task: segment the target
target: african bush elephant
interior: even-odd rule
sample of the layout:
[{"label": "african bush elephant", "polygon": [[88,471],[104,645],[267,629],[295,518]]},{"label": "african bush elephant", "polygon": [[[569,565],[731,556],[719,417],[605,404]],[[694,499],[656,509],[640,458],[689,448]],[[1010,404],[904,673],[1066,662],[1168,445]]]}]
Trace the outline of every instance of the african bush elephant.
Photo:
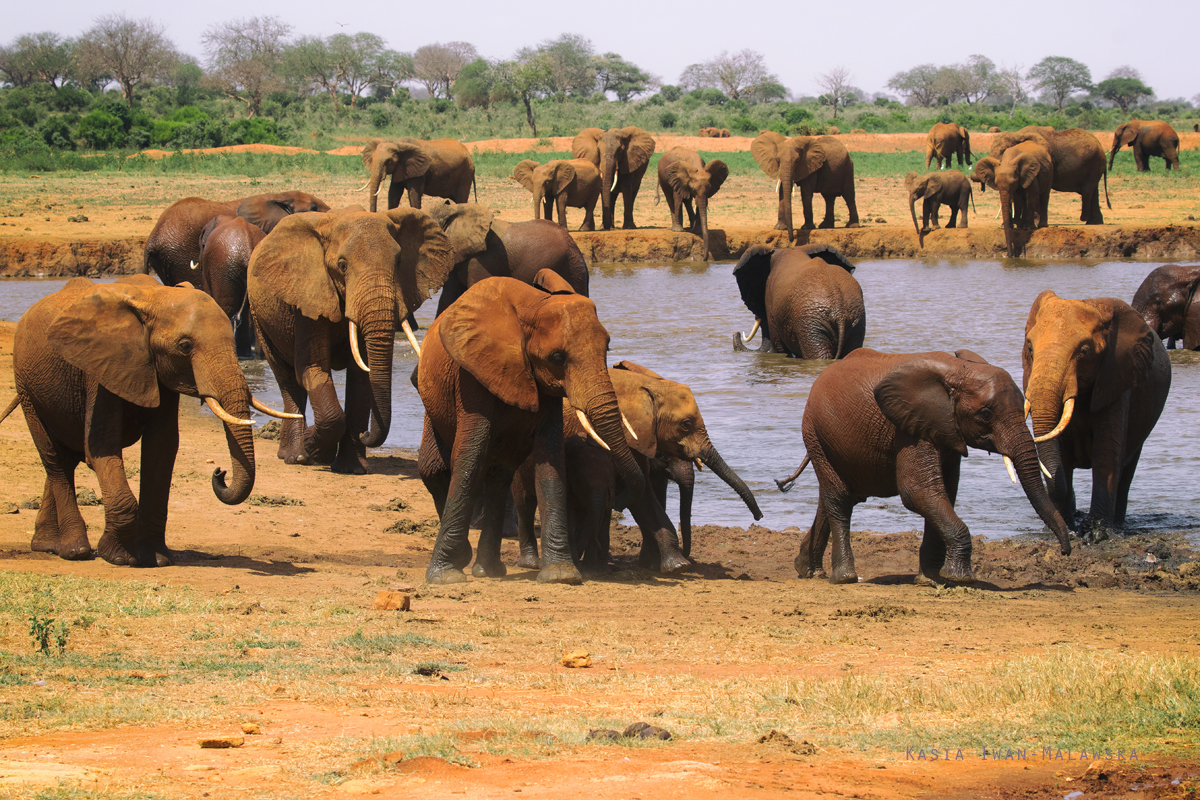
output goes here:
[{"label": "african bush elephant", "polygon": [[[1008,256],[1017,257],[1024,251],[1024,240],[1016,235],[1015,229],[1031,230],[1048,226],[1048,203],[1054,172],[1051,156],[1044,146],[1032,141],[1025,141],[1006,149],[997,164],[987,163],[989,167],[994,166],[993,180],[1000,197],[1000,206]],[[1014,208],[1019,212],[1014,217]]]},{"label": "african bush elephant", "polygon": [[543,269],[548,269],[563,277],[576,293],[588,296],[589,278],[586,261],[571,235],[562,227],[547,220],[535,220],[513,223],[495,219],[495,212],[489,207],[478,204],[437,203],[427,209],[448,237],[453,249],[454,267],[444,284],[438,305],[438,316],[471,286],[487,277],[512,277],[530,284]]},{"label": "african bush elephant", "polygon": [[[1169,358],[1157,335],[1134,309],[1121,300],[1110,298],[1067,300],[1046,289],[1034,301],[1026,325],[1023,355],[1024,387],[1039,453],[1049,473],[1046,483],[1060,515],[1087,539],[1101,540],[1125,521],[1130,486],[1143,446],[1163,410],[1172,380]],[[1091,511],[1081,520],[1075,520],[1074,469],[1092,469]]]},{"label": "african bush elephant", "polygon": [[1012,481],[1020,483],[1036,513],[1057,536],[1062,554],[1070,554],[1069,531],[1041,481],[1036,448],[1024,421],[1022,396],[1010,374],[969,351],[890,354],[862,348],[826,368],[813,383],[803,415],[802,430],[807,453],[796,474],[777,484],[786,492],[811,459],[819,482],[818,510],[811,528],[802,540],[795,566],[799,577],[823,577],[823,558],[831,533],[834,541],[830,579],[834,584],[858,581],[850,541],[850,520],[854,506],[870,497],[902,496],[904,506],[926,518],[919,554],[918,584],[974,581],[971,565],[972,543],[967,525],[954,512],[962,459],[971,447],[1003,455]]},{"label": "african bush elephant", "polygon": [[210,221],[200,235],[200,258],[197,267],[200,288],[213,298],[234,324],[235,344],[239,358],[253,358],[254,338],[246,291],[247,270],[252,252],[265,235],[261,229],[240,217],[221,215]]},{"label": "african bush elephant", "polygon": [[533,220],[543,218],[550,221],[553,217],[553,211],[557,206],[558,224],[564,228],[568,228],[566,214],[567,206],[585,209],[585,219],[579,231],[595,231],[594,210],[600,196],[602,185],[599,171],[595,165],[584,159],[554,160],[540,166],[537,161],[528,159],[519,162],[511,176],[533,194]]},{"label": "african bush elephant", "polygon": [[192,266],[200,262],[200,236],[210,221],[220,215],[239,216],[268,234],[282,219],[293,214],[309,211],[328,212],[329,206],[315,196],[302,192],[291,191],[279,193],[254,195],[233,201],[214,201],[192,196],[176,202],[162,213],[148,237],[144,249],[144,261],[139,273],[148,274],[153,270],[165,285],[172,286],[185,281],[195,283],[196,277]]},{"label": "african bush elephant", "polygon": [[951,157],[957,155],[959,167],[963,165],[965,159],[967,165],[972,164],[969,130],[955,123],[936,123],[930,130],[927,136],[926,161],[925,168],[929,168],[931,161],[936,160],[938,170],[943,169],[943,159],[947,168],[951,167]]},{"label": "african bush elephant", "polygon": [[1200,350],[1200,307],[1194,304],[1197,290],[1200,286],[1200,266],[1191,265],[1167,264],[1154,269],[1144,280],[1135,293],[1131,305],[1161,340],[1167,340],[1167,350],[1175,348],[1177,341],[1181,340],[1182,348],[1188,350]]},{"label": "african bush elephant", "polygon": [[474,285],[430,325],[419,363],[417,385],[426,413],[417,469],[438,508],[441,524],[425,579],[432,584],[456,583],[467,579],[460,570],[471,561],[468,524],[477,497],[484,496],[484,516],[474,574],[492,576],[506,574],[498,553],[507,499],[516,469],[533,453],[542,527],[543,554],[538,582],[579,583],[582,579],[574,564],[566,524],[563,442],[563,401],[568,402],[589,434],[605,442],[633,496],[640,496],[646,482],[625,438],[618,402],[605,364],[609,336],[597,318],[594,302],[573,292],[560,277],[546,270],[531,285],[512,278],[489,278]]},{"label": "african bush elephant", "polygon": [[998,134],[993,137],[990,155],[999,160],[1007,148],[1024,141],[1032,141],[1042,145],[1050,154],[1054,168],[1052,190],[1079,194],[1081,198],[1081,220],[1088,224],[1104,224],[1103,214],[1099,201],[1099,185],[1103,178],[1107,205],[1111,210],[1111,203],[1108,199],[1106,163],[1103,150],[1093,133],[1077,128],[1057,132],[1050,126],[1027,126],[1017,131]]},{"label": "african bush elephant", "polygon": [[[211,479],[214,493],[223,504],[239,504],[249,496],[255,481],[254,447],[249,416],[251,406],[278,416],[252,398],[238,363],[229,321],[211,297],[189,286],[165,287],[149,276],[124,277],[112,284],[97,284],[80,277],[33,305],[18,322],[13,347],[13,365],[17,396],[0,418],[7,417],[19,402],[47,475],[30,549],[55,553],[69,561],[92,557],[84,521],[77,507],[74,474],[81,461],[95,471],[105,507],[105,528],[96,552],[115,565],[164,566],[172,562],[165,538],[172,473],[179,442],[178,411],[180,394],[203,399],[224,423],[232,466],[232,481],[226,485],[224,469],[216,468]],[[126,477],[121,451],[141,439],[140,494],[134,498]]]},{"label": "african bush elephant", "polygon": [[[946,228],[968,228],[967,208],[969,203],[973,204],[971,185],[967,177],[957,170],[943,173],[935,172],[920,176],[914,171],[910,171],[905,178],[905,184],[908,191],[911,215],[922,248],[924,235],[932,229],[940,228],[938,218],[940,205],[945,204],[950,207],[950,217]],[[914,204],[919,197],[923,202],[922,222],[918,228]],[[958,217],[961,212],[962,223],[958,225]]]},{"label": "african bush elephant", "polygon": [[686,207],[689,219],[689,230],[701,237],[703,244],[703,259],[708,260],[710,253],[708,219],[708,200],[717,193],[730,173],[724,162],[716,159],[706,164],[696,151],[683,147],[674,147],[663,154],[658,163],[658,187],[666,197],[670,207],[673,231],[682,231],[682,209]]},{"label": "african bush elephant", "polygon": [[1114,133],[1112,147],[1109,155],[1108,168],[1112,169],[1115,156],[1123,146],[1132,146],[1137,172],[1149,172],[1149,157],[1163,157],[1166,165],[1166,170],[1179,169],[1179,134],[1165,121],[1141,121],[1135,118],[1129,122],[1119,125]]},{"label": "african bush elephant", "polygon": [[422,198],[425,194],[449,199],[458,203],[467,202],[475,185],[475,168],[470,153],[464,145],[455,139],[439,139],[427,141],[410,138],[391,140],[373,138],[362,149],[362,160],[369,173],[368,183],[364,186],[369,192],[369,211],[377,211],[377,198],[385,176],[391,175],[386,209],[391,209],[399,206],[402,193],[407,191],[409,205],[416,209],[422,208]]},{"label": "african bush elephant", "polygon": [[821,194],[826,202],[825,216],[819,228],[834,228],[834,200],[841,196],[846,202],[849,217],[846,228],[858,228],[859,224],[855,195],[853,162],[845,146],[832,136],[800,136],[789,139],[768,130],[751,141],[751,152],[760,167],[771,177],[779,181],[779,204],[777,229],[788,230],[789,242],[795,240],[792,219],[792,203],[793,185],[800,185],[805,222],[801,229],[814,229],[812,202],[814,193]]},{"label": "african bush elephant", "polygon": [[836,249],[828,245],[809,245],[804,247],[775,249],[758,246],[748,248],[734,270],[743,302],[756,318],[750,334],[734,333],[734,350],[747,350],[744,341],[751,340],[761,324],[763,341],[757,352],[775,352],[808,359],[837,359],[862,346],[865,338],[865,310],[861,287],[852,275],[856,267]]},{"label": "african bush elephant", "polygon": [[[384,214],[347,209],[325,214],[301,214],[285,220],[254,250],[247,279],[250,310],[261,347],[281,390],[286,410],[301,417],[283,422],[278,456],[290,464],[331,463],[334,472],[363,474],[368,470],[364,448],[381,446],[389,431],[391,419],[393,338],[402,321],[441,286],[453,265],[452,246],[431,216],[415,209],[394,209]],[[331,371],[347,369],[344,412],[337,399]],[[302,418],[309,398],[313,406],[314,424],[306,429]],[[366,348],[365,362],[360,352],[359,333]]]},{"label": "african bush elephant", "polygon": [[652,136],[640,128],[631,126],[605,130],[598,128],[586,128],[574,137],[571,150],[574,158],[588,160],[600,169],[602,181],[601,195],[603,231],[615,228],[615,201],[618,194],[623,198],[623,229],[635,229],[633,210],[634,202],[655,147],[655,142]]}]

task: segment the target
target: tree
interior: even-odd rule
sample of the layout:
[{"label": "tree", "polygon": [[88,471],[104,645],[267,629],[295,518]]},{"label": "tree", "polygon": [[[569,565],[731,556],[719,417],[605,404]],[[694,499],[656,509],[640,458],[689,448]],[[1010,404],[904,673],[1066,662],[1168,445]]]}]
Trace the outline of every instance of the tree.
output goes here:
[{"label": "tree", "polygon": [[356,107],[357,99],[364,94],[367,88],[374,86],[391,88],[398,82],[412,77],[413,61],[411,57],[386,48],[384,40],[375,33],[361,32],[353,35],[337,34],[328,39],[328,50],[341,76],[341,83],[351,97],[350,108]]},{"label": "tree", "polygon": [[596,76],[596,91],[602,93],[613,92],[620,102],[627,102],[634,96],[647,92],[658,81],[635,65],[624,60],[619,54],[610,52],[594,58],[593,65]]},{"label": "tree", "polygon": [[1032,80],[1024,75],[1022,64],[1011,68],[1003,68],[996,74],[996,84],[999,91],[1005,93],[1011,98],[1010,119],[1014,116],[1017,103],[1028,101],[1029,89]]},{"label": "tree", "polygon": [[96,75],[108,73],[118,82],[127,105],[132,108],[135,88],[146,80],[158,78],[169,74],[177,59],[175,48],[165,35],[163,26],[148,18],[137,20],[131,19],[122,14],[110,14],[98,18],[94,27],[84,34],[80,42],[79,55],[84,74]]},{"label": "tree", "polygon": [[228,96],[245,102],[250,118],[261,116],[261,104],[265,95],[281,87],[282,60],[287,37],[293,27],[278,17],[270,16],[243,18],[209,26],[202,38],[212,72],[209,77]]},{"label": "tree", "polygon": [[497,99],[496,94],[498,76],[493,64],[481,57],[464,66],[459,72],[455,85],[456,102],[463,108],[482,107],[489,110]]},{"label": "tree", "polygon": [[326,92],[330,97],[336,115],[340,106],[337,93],[342,78],[341,67],[335,60],[325,39],[321,37],[305,36],[297,40],[285,49],[283,61],[283,71],[292,81]]},{"label": "tree", "polygon": [[1032,67],[1028,76],[1037,88],[1047,93],[1054,98],[1057,108],[1061,113],[1066,99],[1073,90],[1080,89],[1087,90],[1091,88],[1091,75],[1088,67],[1076,60],[1060,56],[1051,56],[1043,59]]},{"label": "tree", "polygon": [[830,72],[819,75],[816,79],[818,85],[824,92],[820,99],[823,104],[831,105],[834,111],[833,116],[836,120],[838,106],[844,107],[857,98],[857,93],[850,84],[851,74],[845,67],[839,66],[830,70]]},{"label": "tree", "polygon": [[1144,84],[1139,79],[1126,77],[1110,77],[1096,85],[1095,89],[1096,93],[1105,99],[1118,105],[1123,113],[1128,113],[1130,105],[1136,104],[1141,97],[1153,96],[1153,90]]},{"label": "tree", "polygon": [[474,45],[466,42],[456,41],[445,43],[436,43],[418,48],[413,55],[413,65],[414,75],[425,87],[431,97],[441,96],[453,100],[453,86],[461,70],[468,64],[478,59],[479,55]]},{"label": "tree", "polygon": [[521,100],[525,108],[528,122],[533,136],[537,136],[536,123],[532,106],[532,99],[542,96],[556,88],[551,60],[542,52],[525,49],[518,53],[518,57],[512,61],[501,63],[496,69],[498,88]]},{"label": "tree", "polygon": [[745,49],[732,54],[724,51],[710,61],[689,65],[681,74],[679,81],[682,86],[694,89],[719,88],[731,99],[756,98],[755,89],[767,89],[779,85],[779,77],[767,70],[763,56],[756,51]]},{"label": "tree", "polygon": [[4,81],[15,87],[23,87],[28,86],[35,82],[36,74],[29,51],[22,46],[20,37],[13,44],[0,48],[0,73],[3,77]]},{"label": "tree", "polygon": [[33,81],[48,83],[56,87],[63,85],[70,74],[74,58],[75,43],[53,32],[46,31],[22,36],[16,40],[15,46],[25,64],[32,74]]},{"label": "tree", "polygon": [[1113,69],[1104,79],[1121,78],[1129,78],[1144,82],[1144,78],[1138,70],[1129,65],[1122,65]]},{"label": "tree", "polygon": [[567,95],[590,95],[596,83],[596,71],[593,64],[594,48],[590,40],[580,34],[563,34],[556,39],[544,41],[535,49],[526,48],[518,53],[517,61],[530,63],[539,55],[543,64],[534,71],[548,70],[546,90],[564,100]]},{"label": "tree", "polygon": [[981,55],[971,55],[965,63],[953,65],[938,74],[938,87],[943,94],[962,99],[969,104],[976,104],[995,92],[997,76],[995,65],[989,58]]},{"label": "tree", "polygon": [[897,73],[888,80],[887,87],[905,95],[909,104],[924,107],[932,107],[936,103],[939,92],[937,88],[937,81],[939,68],[931,62],[917,66],[909,70]]}]

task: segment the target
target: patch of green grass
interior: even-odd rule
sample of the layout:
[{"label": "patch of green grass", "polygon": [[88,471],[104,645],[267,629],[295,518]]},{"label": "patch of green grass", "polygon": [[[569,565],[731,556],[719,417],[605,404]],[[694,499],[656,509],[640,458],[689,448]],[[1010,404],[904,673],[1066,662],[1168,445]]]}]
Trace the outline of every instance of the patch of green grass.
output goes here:
[{"label": "patch of green grass", "polygon": [[236,641],[233,646],[240,649],[254,648],[269,649],[297,649],[302,647],[302,643],[296,640],[286,639],[288,640],[269,639],[254,638]]},{"label": "patch of green grass", "polygon": [[451,643],[443,642],[418,634],[409,633],[399,634],[385,634],[374,636],[365,636],[360,628],[355,633],[340,640],[338,644],[351,648],[356,652],[355,657],[365,657],[377,655],[390,655],[413,647],[438,648],[458,652],[474,650],[475,646],[468,643]]},{"label": "patch of green grass", "polygon": [[0,797],[17,797],[30,798],[34,800],[161,800],[165,797],[159,794],[140,791],[127,792],[125,791],[95,790],[65,785],[42,789],[31,795],[25,792],[21,792],[10,795],[5,791]]},{"label": "patch of green grass", "polygon": [[170,587],[146,581],[115,581],[62,575],[52,576],[3,571],[0,575],[0,613],[27,617],[35,615],[57,615],[60,619],[76,616],[82,619],[90,617],[149,617],[173,613],[202,613],[219,609],[219,603],[201,597],[188,587]]}]

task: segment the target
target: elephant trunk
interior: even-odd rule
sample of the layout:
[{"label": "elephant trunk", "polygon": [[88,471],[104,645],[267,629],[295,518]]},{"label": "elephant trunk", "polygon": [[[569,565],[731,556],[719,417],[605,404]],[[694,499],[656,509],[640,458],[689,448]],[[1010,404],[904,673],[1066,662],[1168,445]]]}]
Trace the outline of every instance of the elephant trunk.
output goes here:
[{"label": "elephant trunk", "polygon": [[602,211],[602,226],[604,230],[610,230],[614,228],[615,210],[616,183],[619,176],[616,161],[615,154],[610,152],[604,154],[602,158],[602,185],[601,189]]},{"label": "elephant trunk", "polygon": [[612,461],[618,476],[623,482],[631,497],[639,498],[646,488],[646,477],[634,456],[627,440],[615,391],[606,371],[602,371],[597,376],[578,386],[572,385],[567,391],[568,402],[577,410],[583,411],[595,431],[610,449]]},{"label": "elephant trunk", "polygon": [[706,261],[710,259],[709,234],[707,215],[707,195],[702,193],[696,196],[696,200],[697,214],[700,226],[700,232],[703,250],[702,259]]},{"label": "elephant trunk", "polygon": [[914,228],[918,235],[919,245],[923,250],[923,241],[924,235],[917,221],[915,213],[915,200],[917,196],[915,192],[910,192],[910,212],[914,226]]},{"label": "elephant trunk", "polygon": [[1009,190],[1004,188],[999,188],[1000,202],[1002,217],[1002,226],[1005,234],[1007,255],[1011,258],[1017,256],[1017,245],[1015,233],[1013,227],[1014,221],[1012,215],[1011,195]]},{"label": "elephant trunk", "polygon": [[[539,185],[535,187],[533,194],[533,215],[532,219],[537,220],[542,218],[541,214],[541,210],[544,203],[545,193],[544,187]],[[549,219],[549,215],[545,218]]]},{"label": "elephant trunk", "polygon": [[[232,425],[225,423],[225,431],[231,459],[230,476],[227,484],[225,470],[216,467],[212,476],[211,483],[215,495],[223,504],[234,505],[244,502],[252,491],[255,480],[255,460],[253,430],[250,425]],[[250,393],[235,357],[231,351],[232,366],[224,366],[214,374],[205,377],[197,376],[201,397],[212,397],[233,418],[244,420],[250,419]],[[210,392],[204,390],[209,386],[220,387]]]},{"label": "elephant trunk", "polygon": [[392,386],[392,367],[395,331],[399,321],[393,319],[395,306],[390,292],[382,299],[377,297],[364,317],[362,326],[363,338],[366,345],[366,356],[372,397],[370,430],[360,437],[365,447],[379,447],[386,439],[390,430]]},{"label": "elephant trunk", "polygon": [[[1060,422],[1067,397],[1075,397],[1075,387],[1067,385],[1069,361],[1052,353],[1041,355],[1035,360],[1028,384],[1026,395],[1031,411],[1033,433],[1036,438],[1050,434]],[[1050,474],[1047,483],[1056,506],[1069,525],[1073,524],[1074,509],[1068,507],[1071,493],[1065,473],[1062,468],[1061,445],[1057,437],[1037,444],[1042,463]]]},{"label": "elephant trunk", "polygon": [[679,488],[679,531],[681,538],[683,555],[690,557],[691,545],[691,511],[694,493],[695,469],[692,462],[684,459],[671,459],[668,463],[668,468],[672,478],[677,484]]},{"label": "elephant trunk", "polygon": [[1059,540],[1061,554],[1068,555],[1072,552],[1069,538],[1070,530],[1057,509],[1041,478],[1037,449],[1023,421],[1003,430],[997,430],[994,437],[998,451],[1012,460],[1021,486],[1031,504],[1038,515]]},{"label": "elephant trunk", "polygon": [[699,456],[700,460],[737,493],[752,513],[756,521],[762,518],[762,514],[752,493],[741,478],[724,461],[711,442],[706,439],[705,445]]},{"label": "elephant trunk", "polygon": [[794,159],[789,156],[781,160],[779,172],[780,186],[780,208],[785,226],[786,226],[789,244],[794,241],[793,216],[792,205],[794,184],[793,177]]},{"label": "elephant trunk", "polygon": [[1110,153],[1108,164],[1108,170],[1111,171],[1113,167],[1115,156],[1121,148],[1121,142],[1119,137],[1114,136],[1114,141]]},{"label": "elephant trunk", "polygon": [[368,185],[369,201],[369,209],[372,213],[377,211],[377,204],[378,192],[386,174],[386,167],[385,160],[381,159],[378,164],[373,164],[371,170],[371,177]]}]

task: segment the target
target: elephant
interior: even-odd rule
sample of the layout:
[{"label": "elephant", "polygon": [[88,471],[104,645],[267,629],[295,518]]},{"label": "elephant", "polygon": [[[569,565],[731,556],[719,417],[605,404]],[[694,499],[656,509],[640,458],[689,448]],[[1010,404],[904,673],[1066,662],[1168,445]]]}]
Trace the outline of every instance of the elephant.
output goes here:
[{"label": "elephant", "polygon": [[586,128],[573,138],[571,151],[574,158],[588,160],[600,169],[602,178],[602,229],[608,231],[615,227],[615,203],[618,193],[623,197],[623,229],[636,229],[633,213],[635,199],[656,146],[653,137],[642,129],[632,126],[605,130],[598,128]]},{"label": "elephant", "polygon": [[936,123],[930,130],[927,136],[926,161],[925,168],[929,168],[931,161],[936,160],[938,170],[943,169],[943,159],[945,163],[945,169],[951,166],[951,157],[956,155],[960,167],[964,162],[964,157],[968,166],[972,164],[969,130],[955,123]]},{"label": "elephant", "polygon": [[925,517],[917,584],[966,583],[974,580],[971,564],[972,543],[967,525],[954,512],[962,459],[971,447],[1003,455],[1011,480],[1020,484],[1035,511],[1057,537],[1062,554],[1071,554],[1069,530],[1041,480],[1035,442],[1024,422],[1022,396],[1010,374],[969,351],[890,354],[862,348],[826,368],[813,383],[803,415],[802,432],[807,452],[797,472],[776,484],[787,492],[810,460],[819,482],[818,508],[812,526],[803,539],[794,565],[800,577],[823,577],[824,553],[832,533],[834,544],[829,579],[834,583],[853,583],[858,580],[850,543],[851,514],[854,506],[868,498],[900,496],[906,508]]},{"label": "elephant", "polygon": [[[944,203],[950,207],[950,217],[946,228],[968,228],[967,209],[969,202],[973,207],[973,195],[970,182],[967,177],[957,170],[944,173],[935,172],[920,176],[913,170],[906,175],[905,184],[909,194],[910,212],[922,248],[925,234],[939,227],[939,206]],[[914,202],[919,198],[923,200],[922,222],[918,228]],[[957,224],[960,212],[962,219],[961,226]]]},{"label": "elephant", "polygon": [[571,235],[562,227],[547,220],[535,220],[511,223],[496,219],[493,209],[479,204],[438,203],[427,210],[439,224],[451,242],[455,266],[446,280],[439,300],[437,314],[441,314],[471,286],[489,277],[512,277],[530,284],[543,269],[548,269],[563,277],[575,292],[587,297],[589,288],[589,277],[586,261]]},{"label": "elephant", "polygon": [[[762,516],[752,492],[720,456],[709,437],[694,396],[688,386],[671,381],[639,365],[624,360],[608,370],[628,434],[626,438],[646,476],[650,489],[637,498],[627,498],[608,452],[590,440],[572,412],[564,414],[569,519],[574,553],[586,567],[596,571],[608,566],[610,512],[614,507],[629,508],[642,533],[641,566],[666,574],[687,567],[691,549],[691,506],[694,483],[694,463],[707,465],[741,497],[757,521]],[[525,462],[514,484],[514,498],[518,513],[522,566],[536,566],[538,557],[537,543],[533,533],[534,487],[532,461]],[[680,486],[680,538],[665,511],[667,479],[675,480]]]},{"label": "elephant", "polygon": [[[1049,474],[1045,481],[1060,515],[1087,540],[1101,540],[1125,521],[1130,487],[1143,446],[1164,408],[1171,382],[1170,360],[1158,336],[1131,306],[1114,297],[1070,301],[1046,289],[1034,300],[1026,325],[1022,358],[1027,405],[1041,458]],[[1092,493],[1089,514],[1077,520],[1072,474],[1076,468],[1092,470]]]},{"label": "elephant", "polygon": [[673,231],[682,231],[682,209],[686,207],[689,219],[689,231],[700,234],[703,244],[703,259],[707,260],[710,255],[708,219],[708,200],[720,190],[730,171],[725,163],[716,159],[706,164],[696,151],[683,147],[674,147],[663,154],[658,163],[658,188],[666,197],[670,207]]},{"label": "elephant", "polygon": [[[67,561],[90,558],[93,552],[77,505],[74,472],[82,461],[96,473],[105,507],[105,528],[96,552],[110,564],[150,567],[172,564],[165,538],[172,473],[179,443],[178,414],[180,394],[201,398],[224,423],[233,472],[227,485],[225,469],[215,468],[210,484],[220,502],[236,505],[247,499],[255,481],[254,445],[249,414],[251,407],[280,417],[251,396],[236,357],[232,331],[223,312],[210,297],[187,284],[166,288],[150,276],[134,275],[103,285],[78,277],[32,306],[17,323],[13,347],[13,367],[17,396],[0,418],[5,418],[20,404],[47,475],[30,548],[35,551],[55,553]],[[141,439],[140,495],[135,499],[127,480],[121,451]]]},{"label": "elephant", "polygon": [[1178,133],[1165,121],[1141,121],[1135,118],[1129,122],[1119,125],[1114,133],[1112,147],[1109,155],[1108,170],[1112,169],[1115,156],[1121,148],[1128,145],[1132,147],[1137,171],[1149,172],[1149,157],[1160,157],[1164,159],[1167,171],[1180,169],[1179,158],[1179,149],[1180,141]]},{"label": "elephant", "polygon": [[720,138],[728,138],[732,135],[730,129],[726,129],[711,127],[703,127],[699,129],[697,136],[701,137]]},{"label": "elephant", "polygon": [[533,219],[552,220],[554,207],[557,207],[558,224],[567,229],[566,207],[585,209],[585,219],[579,231],[595,231],[594,213],[602,187],[599,171],[595,165],[585,159],[555,160],[542,165],[530,159],[519,162],[511,176],[533,194]]},{"label": "elephant", "polygon": [[472,560],[467,528],[475,501],[482,494],[485,508],[473,575],[502,576],[507,570],[498,555],[506,504],[516,470],[532,453],[544,543],[538,582],[579,583],[583,579],[573,561],[566,523],[563,429],[564,399],[590,436],[604,442],[633,497],[640,497],[645,487],[644,476],[626,440],[617,399],[605,362],[610,338],[596,315],[595,303],[575,293],[556,273],[544,270],[531,285],[509,277],[488,278],[471,287],[429,326],[415,381],[426,412],[417,468],[437,507],[441,524],[425,579],[430,585],[466,581],[461,569]]},{"label": "elephant", "polygon": [[1017,131],[998,134],[993,137],[990,156],[999,160],[1006,149],[1023,141],[1032,141],[1042,145],[1050,154],[1054,166],[1053,191],[1079,194],[1081,198],[1081,220],[1087,224],[1104,224],[1103,214],[1099,201],[1099,184],[1103,178],[1107,206],[1111,211],[1111,203],[1108,197],[1106,164],[1103,150],[1093,133],[1077,128],[1060,131],[1048,126],[1027,126]]},{"label": "elephant", "polygon": [[254,354],[253,325],[250,318],[246,289],[247,272],[252,252],[265,235],[261,229],[238,216],[219,215],[209,222],[200,235],[200,258],[195,271],[199,273],[200,288],[214,299],[233,323],[236,347],[239,358],[252,358]]},{"label": "elephant", "polygon": [[814,229],[812,201],[814,193],[821,194],[825,201],[825,216],[819,228],[834,228],[833,203],[839,195],[846,202],[849,216],[846,228],[860,227],[855,198],[853,162],[845,146],[831,136],[800,136],[789,139],[767,130],[751,142],[751,153],[759,165],[770,177],[778,180],[779,206],[776,228],[788,231],[789,242],[793,241],[792,206],[793,185],[800,185],[805,222],[801,229]]},{"label": "elephant", "polygon": [[457,140],[447,138],[425,141],[406,137],[392,141],[373,137],[362,149],[362,160],[369,173],[368,183],[361,187],[369,190],[369,211],[377,211],[377,199],[384,177],[390,174],[391,180],[388,191],[387,209],[399,207],[402,192],[407,191],[409,205],[416,209],[422,209],[422,197],[427,194],[452,200],[458,204],[469,201],[473,186],[478,200],[475,182],[475,167],[468,149]]},{"label": "elephant", "polygon": [[200,236],[210,221],[219,215],[239,216],[268,234],[282,219],[295,213],[310,211],[326,212],[330,206],[311,194],[295,191],[254,195],[233,201],[213,201],[197,197],[189,197],[174,203],[161,214],[145,243],[143,264],[139,271],[147,275],[153,270],[164,284],[172,286],[184,281],[195,282],[193,266],[200,262]]},{"label": "elephant", "polygon": [[[286,411],[300,416],[282,425],[278,456],[289,464],[331,463],[333,472],[362,474],[368,471],[365,448],[381,446],[391,427],[393,337],[403,320],[443,284],[453,265],[453,248],[431,216],[415,209],[395,209],[383,214],[352,208],[324,214],[300,214],[283,221],[252,253],[248,277],[249,304],[258,339],[282,393]],[[330,372],[347,369],[345,411],[340,407]],[[314,424],[305,429],[303,417],[308,399],[312,399]],[[367,352],[365,361],[360,350],[360,333]]]},{"label": "elephant", "polygon": [[734,350],[743,351],[761,325],[762,343],[757,352],[775,352],[808,359],[837,359],[864,345],[866,316],[861,287],[852,275],[856,267],[837,249],[828,245],[809,245],[804,247],[775,249],[758,246],[748,248],[733,271],[743,300],[756,319],[750,334],[734,333]]},{"label": "elephant", "polygon": [[1200,286],[1200,266],[1192,265],[1167,264],[1154,269],[1144,280],[1135,293],[1131,305],[1160,339],[1167,341],[1166,348],[1170,350],[1176,348],[1176,343],[1182,340],[1182,348],[1188,350],[1200,350],[1200,306],[1193,305],[1197,290]]},{"label": "elephant", "polygon": [[[1015,228],[1031,230],[1048,226],[1048,203],[1054,172],[1051,156],[1044,146],[1032,141],[1023,141],[1005,150],[998,163],[993,164],[988,156],[986,167],[994,167],[993,181],[1000,196],[1000,206],[1008,256],[1017,258],[1023,251],[1025,242],[1016,235]],[[1018,211],[1014,218],[1014,208]]]}]

